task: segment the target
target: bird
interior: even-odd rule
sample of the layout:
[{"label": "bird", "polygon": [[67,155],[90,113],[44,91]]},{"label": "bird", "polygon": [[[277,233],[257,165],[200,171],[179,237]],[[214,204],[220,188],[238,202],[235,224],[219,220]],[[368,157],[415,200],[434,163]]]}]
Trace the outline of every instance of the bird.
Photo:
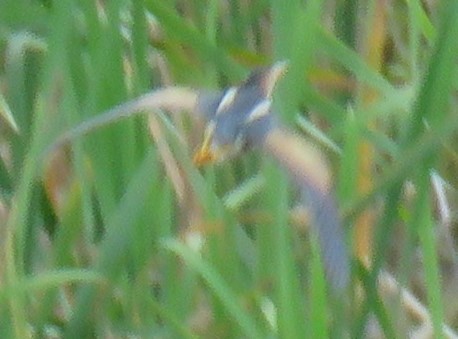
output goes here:
[{"label": "bird", "polygon": [[350,262],[336,200],[333,193],[331,176],[328,164],[322,153],[312,144],[304,140],[282,125],[274,111],[272,97],[275,86],[286,70],[288,63],[281,61],[269,67],[257,68],[239,87],[232,87],[216,93],[201,92],[197,100],[197,109],[207,121],[202,144],[194,156],[194,162],[199,166],[211,163],[220,163],[236,156],[250,149],[259,149],[276,160],[287,172],[300,189],[301,198],[307,202],[311,217],[312,231],[316,233],[327,278],[334,289],[340,291],[348,287],[350,276]]},{"label": "bird", "polygon": [[311,143],[306,141],[291,130],[283,126],[273,107],[273,91],[278,81],[286,71],[287,62],[279,61],[270,66],[257,68],[238,86],[233,86],[223,90],[211,91],[175,86],[162,87],[107,110],[71,128],[60,135],[46,150],[44,159],[62,146],[95,130],[122,119],[144,112],[154,112],[155,110],[186,111],[205,122],[202,144],[194,154],[193,161],[198,166],[228,161],[250,149],[258,150],[275,159],[299,188],[302,202],[307,205],[310,216],[311,228],[319,242],[321,257],[327,279],[335,291],[345,290],[350,281],[350,261],[337,202],[334,195],[332,177],[325,156]]}]

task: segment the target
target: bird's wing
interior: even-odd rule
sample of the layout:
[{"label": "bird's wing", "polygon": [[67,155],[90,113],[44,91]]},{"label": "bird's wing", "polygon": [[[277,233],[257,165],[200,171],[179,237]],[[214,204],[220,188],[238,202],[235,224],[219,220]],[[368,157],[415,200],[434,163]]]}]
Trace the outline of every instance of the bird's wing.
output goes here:
[{"label": "bird's wing", "polygon": [[327,277],[333,287],[337,290],[342,290],[348,285],[350,268],[348,255],[345,244],[343,231],[340,221],[337,206],[332,193],[331,177],[325,160],[320,152],[310,144],[297,137],[292,133],[282,128],[273,128],[265,137],[262,146],[265,152],[272,156],[287,170],[290,175],[300,187],[303,195],[308,198],[307,201],[312,219],[313,229],[317,236],[321,249],[321,255]]}]

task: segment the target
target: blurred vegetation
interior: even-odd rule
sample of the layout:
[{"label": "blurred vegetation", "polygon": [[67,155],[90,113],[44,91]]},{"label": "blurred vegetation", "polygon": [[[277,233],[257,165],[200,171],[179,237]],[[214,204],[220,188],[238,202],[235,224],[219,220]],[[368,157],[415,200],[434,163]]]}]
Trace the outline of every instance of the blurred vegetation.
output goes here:
[{"label": "blurred vegetation", "polygon": [[[458,2],[454,0],[365,1],[167,0],[1,0],[0,11],[0,336],[21,338],[100,337],[214,338],[389,337],[455,337],[458,331],[457,196],[457,90]],[[202,128],[185,117],[177,120],[159,112],[154,139],[145,116],[137,116],[105,127],[47,156],[44,151],[61,133],[107,109],[157,87],[177,84],[197,88],[217,89],[237,83],[255,67],[268,65],[278,60],[288,60],[290,69],[275,92],[275,105],[282,120],[306,139],[311,140],[330,158],[349,247],[354,254],[352,284],[343,295],[333,295],[325,282],[315,240],[292,216],[297,199],[293,185],[275,163],[255,150],[233,161],[198,171],[189,160],[202,137]],[[185,186],[180,195],[156,139],[169,151]]]}]

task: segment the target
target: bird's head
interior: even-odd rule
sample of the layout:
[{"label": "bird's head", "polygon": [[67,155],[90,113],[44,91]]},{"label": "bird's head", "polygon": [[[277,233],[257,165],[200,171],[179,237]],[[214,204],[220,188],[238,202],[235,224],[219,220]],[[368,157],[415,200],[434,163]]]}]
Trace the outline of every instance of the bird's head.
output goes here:
[{"label": "bird's head", "polygon": [[226,90],[213,101],[208,103],[206,107],[212,107],[211,112],[207,112],[208,122],[205,129],[203,142],[199,150],[195,153],[194,162],[198,165],[221,162],[236,155],[247,148],[257,145],[272,127],[271,102],[273,89],[281,76],[286,71],[286,62],[277,62],[273,66],[256,70],[238,87],[232,87]]}]

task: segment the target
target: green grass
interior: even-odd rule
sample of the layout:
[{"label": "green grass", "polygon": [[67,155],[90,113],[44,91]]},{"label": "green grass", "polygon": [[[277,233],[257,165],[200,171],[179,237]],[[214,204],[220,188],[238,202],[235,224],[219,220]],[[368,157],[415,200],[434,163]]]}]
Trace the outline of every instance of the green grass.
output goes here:
[{"label": "green grass", "polygon": [[[152,337],[267,338],[333,337],[371,335],[374,327],[388,337],[403,337],[424,325],[433,338],[458,330],[456,223],[457,154],[455,147],[458,128],[456,48],[458,44],[458,2],[449,0],[427,3],[417,0],[390,2],[348,0],[276,1],[255,0],[217,1],[175,1],[3,0],[0,4],[0,337]],[[276,163],[257,150],[221,165],[198,170],[192,163],[192,155],[202,138],[203,130],[184,114],[181,120],[156,111],[161,139],[175,161],[164,160],[163,151],[153,140],[146,115],[131,117],[96,130],[49,155],[45,151],[63,132],[120,103],[158,87],[176,84],[198,89],[218,89],[238,83],[254,68],[287,59],[290,69],[275,91],[275,106],[280,119],[304,139],[312,140],[329,159],[350,250],[360,247],[356,229],[365,225],[362,216],[370,212],[372,264],[370,270],[354,258],[351,287],[340,295],[333,293],[326,282],[315,237],[291,220],[298,199],[294,185]],[[381,270],[386,271],[424,306],[429,318],[412,317],[396,291],[375,286]],[[178,185],[167,166],[179,165],[184,186]],[[440,176],[442,185],[432,186],[432,172]],[[445,191],[445,204],[440,198],[441,190]]]}]

